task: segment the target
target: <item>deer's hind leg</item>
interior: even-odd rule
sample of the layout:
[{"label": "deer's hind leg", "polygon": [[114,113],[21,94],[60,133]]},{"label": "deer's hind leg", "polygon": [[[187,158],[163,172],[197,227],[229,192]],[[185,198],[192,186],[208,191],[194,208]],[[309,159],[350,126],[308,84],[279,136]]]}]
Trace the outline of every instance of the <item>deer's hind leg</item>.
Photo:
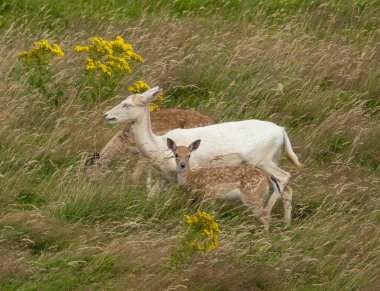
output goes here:
[{"label": "deer's hind leg", "polygon": [[287,172],[278,167],[274,162],[269,162],[265,164],[260,164],[258,167],[262,169],[267,173],[273,177],[278,181],[281,191],[283,191],[283,190],[287,184],[291,176],[290,173]]}]

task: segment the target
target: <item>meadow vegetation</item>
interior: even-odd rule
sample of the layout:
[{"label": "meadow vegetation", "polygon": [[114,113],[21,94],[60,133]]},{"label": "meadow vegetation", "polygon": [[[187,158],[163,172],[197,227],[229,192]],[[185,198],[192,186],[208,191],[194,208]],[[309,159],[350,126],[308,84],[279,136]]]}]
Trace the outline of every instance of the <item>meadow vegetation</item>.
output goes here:
[{"label": "meadow vegetation", "polygon": [[[188,288],[192,290],[375,290],[380,283],[380,138],[380,4],[378,0],[338,0],[334,1],[268,0],[226,1],[206,0],[162,1],[104,1],[5,0],[0,3],[0,198],[0,290],[159,290]],[[221,121],[242,120],[252,118],[269,120],[286,127],[294,148],[304,166],[301,170],[294,169],[284,158],[281,166],[292,173],[291,185],[294,190],[294,224],[288,229],[281,223],[282,208],[278,207],[269,233],[263,232],[261,225],[245,215],[247,210],[238,205],[202,204],[192,201],[175,185],[169,187],[158,197],[148,200],[143,177],[140,185],[130,185],[129,178],[136,158],[128,156],[113,164],[101,179],[92,182],[84,177],[83,163],[89,155],[99,150],[122,126],[105,125],[102,114],[129,94],[128,87],[139,79],[166,89],[163,107],[194,108]],[[74,50],[74,46],[84,44],[95,36],[110,40],[122,36],[144,60],[144,64],[132,65],[132,73],[126,76],[110,98],[84,98],[78,91],[77,81],[84,68],[83,56]],[[181,222],[184,214],[194,214],[198,209],[212,213],[222,230],[217,250],[200,252],[174,267],[166,267],[170,259],[170,246],[180,239]],[[51,60],[49,78],[55,81],[31,88],[27,70],[18,59],[19,52],[32,48],[35,41],[43,39],[59,44],[65,55]]]}]

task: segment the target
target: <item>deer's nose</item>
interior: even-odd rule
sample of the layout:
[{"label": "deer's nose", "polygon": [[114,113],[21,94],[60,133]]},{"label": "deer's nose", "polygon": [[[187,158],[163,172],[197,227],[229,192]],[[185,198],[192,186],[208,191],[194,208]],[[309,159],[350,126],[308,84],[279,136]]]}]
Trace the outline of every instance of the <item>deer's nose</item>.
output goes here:
[{"label": "deer's nose", "polygon": [[105,113],[103,117],[104,117],[105,121],[109,122],[116,121],[116,118],[112,117],[110,117],[108,113]]},{"label": "deer's nose", "polygon": [[180,167],[183,168],[185,168],[186,165],[183,161],[181,164],[180,162]]}]

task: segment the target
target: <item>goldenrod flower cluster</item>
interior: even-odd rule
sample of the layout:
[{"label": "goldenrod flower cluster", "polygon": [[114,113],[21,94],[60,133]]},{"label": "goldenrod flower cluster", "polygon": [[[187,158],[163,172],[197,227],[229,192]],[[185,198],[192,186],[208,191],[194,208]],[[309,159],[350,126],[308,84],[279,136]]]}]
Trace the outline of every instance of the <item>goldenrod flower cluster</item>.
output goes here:
[{"label": "goldenrod flower cluster", "polygon": [[145,82],[141,80],[139,80],[132,85],[128,87],[129,91],[136,94],[137,93],[142,93],[146,91],[147,90],[151,89],[151,86],[150,86]]},{"label": "goldenrod flower cluster", "polygon": [[184,215],[184,219],[187,224],[192,227],[200,233],[203,240],[199,241],[195,240],[190,242],[191,247],[196,250],[201,251],[209,251],[217,248],[219,240],[218,236],[221,232],[218,225],[215,221],[215,217],[205,212],[198,211],[194,216]]},{"label": "goldenrod flower cluster", "polygon": [[[151,86],[150,86],[145,82],[141,80],[140,80],[136,82],[132,85],[133,86],[128,87],[129,91],[136,94],[145,92],[147,90],[151,89]],[[159,105],[163,102],[164,98],[163,92],[162,94],[161,92],[158,96],[156,101],[152,104],[150,104],[149,109],[151,111],[153,111],[160,110],[160,109]]]},{"label": "goldenrod flower cluster", "polygon": [[97,71],[106,76],[111,76],[117,72],[124,72],[131,73],[131,68],[128,61],[133,60],[142,63],[144,62],[143,58],[133,51],[132,45],[125,43],[124,39],[120,36],[116,36],[115,40],[107,41],[99,37],[95,37],[91,39],[88,45],[74,47],[74,51],[80,52],[89,53],[89,57],[86,60],[86,69],[89,71]]},{"label": "goldenrod flower cluster", "polygon": [[102,72],[102,73],[106,75],[111,76],[112,72],[112,70],[101,62],[100,61],[96,61],[91,58],[86,58],[86,66],[87,70],[98,70]]},{"label": "goldenrod flower cluster", "polygon": [[44,64],[48,63],[47,56],[51,55],[52,56],[64,56],[64,53],[60,47],[56,44],[49,44],[48,40],[45,39],[39,42],[35,42],[35,47],[32,49],[28,51],[22,51],[19,55],[19,57],[25,61],[25,62],[30,63],[36,62],[38,64]]}]

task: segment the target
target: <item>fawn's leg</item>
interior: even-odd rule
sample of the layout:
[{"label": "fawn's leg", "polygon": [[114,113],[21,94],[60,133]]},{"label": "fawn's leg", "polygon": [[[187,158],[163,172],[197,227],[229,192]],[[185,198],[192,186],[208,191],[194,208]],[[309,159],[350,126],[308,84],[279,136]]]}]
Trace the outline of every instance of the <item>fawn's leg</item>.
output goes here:
[{"label": "fawn's leg", "polygon": [[290,226],[291,222],[292,204],[293,191],[291,187],[287,185],[288,186],[285,186],[282,197],[284,214],[284,220],[286,224],[286,225]]},{"label": "fawn's leg", "polygon": [[263,180],[255,187],[244,187],[241,192],[241,199],[245,205],[249,207],[257,218],[263,223],[265,231],[269,231],[270,216],[270,212],[267,211],[264,207],[262,201],[263,196],[267,194],[269,190],[269,185],[267,181]]}]

